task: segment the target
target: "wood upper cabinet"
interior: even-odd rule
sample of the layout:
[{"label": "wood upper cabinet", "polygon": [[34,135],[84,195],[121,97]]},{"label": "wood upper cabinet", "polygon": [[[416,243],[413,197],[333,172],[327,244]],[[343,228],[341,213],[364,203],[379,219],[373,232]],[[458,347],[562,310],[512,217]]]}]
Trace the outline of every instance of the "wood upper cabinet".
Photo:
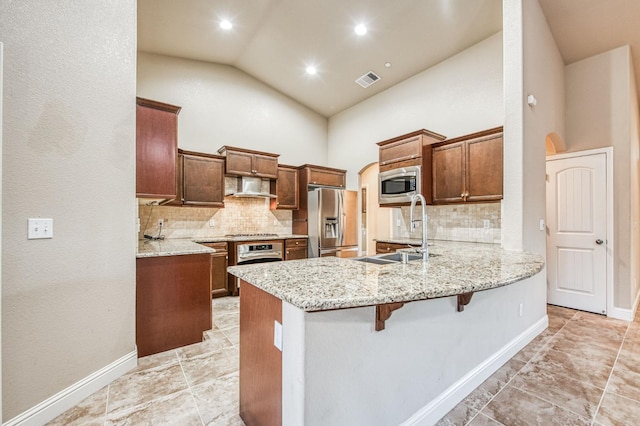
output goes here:
[{"label": "wood upper cabinet", "polygon": [[184,205],[215,207],[224,207],[224,173],[225,161],[224,157],[214,155],[185,151],[181,151],[182,195],[182,200]]},{"label": "wood upper cabinet", "polygon": [[178,154],[177,133],[178,115],[180,107],[142,98],[136,98],[136,196],[140,198],[174,198],[178,195],[176,183],[178,170]]},{"label": "wood upper cabinet", "polygon": [[438,142],[445,140],[445,136],[424,129],[420,130],[377,143],[379,147],[379,164],[381,172],[398,168],[410,166],[424,166],[424,163],[430,164],[431,160],[431,145]]},{"label": "wood upper cabinet", "polygon": [[306,192],[306,186],[310,185],[325,186],[344,188],[346,185],[346,170],[332,168],[307,164],[298,167],[301,176],[299,177],[301,184],[304,179],[304,189],[302,184],[300,188]]},{"label": "wood upper cabinet", "polygon": [[196,152],[182,150],[178,150],[179,154],[179,166],[177,180],[177,196],[172,200],[162,203],[163,205],[178,206],[187,206],[214,207],[219,208],[224,207],[224,172],[225,158],[221,156]]},{"label": "wood upper cabinet", "polygon": [[475,202],[485,202],[502,200],[503,194],[503,131],[502,127],[492,129],[464,136],[450,140],[433,147],[432,171],[433,179],[433,204]]},{"label": "wood upper cabinet", "polygon": [[278,197],[271,200],[270,209],[285,209],[294,210],[299,208],[299,194],[298,171],[296,167],[283,165],[279,165],[278,168],[277,179],[270,182],[270,191]]},{"label": "wood upper cabinet", "polygon": [[223,146],[218,151],[219,154],[226,156],[226,175],[261,177],[264,178],[276,179],[278,172],[278,154],[274,154],[227,146]]},{"label": "wood upper cabinet", "polygon": [[308,242],[306,238],[299,238],[295,239],[289,239],[285,240],[285,260],[307,259],[308,255]]}]

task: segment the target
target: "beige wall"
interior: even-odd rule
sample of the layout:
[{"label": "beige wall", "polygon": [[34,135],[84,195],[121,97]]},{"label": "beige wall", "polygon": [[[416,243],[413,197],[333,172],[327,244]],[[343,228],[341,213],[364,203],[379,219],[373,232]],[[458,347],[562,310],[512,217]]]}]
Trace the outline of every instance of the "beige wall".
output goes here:
[{"label": "beige wall", "polygon": [[567,133],[566,144],[569,152],[612,146],[614,159],[614,234],[615,239],[614,278],[614,306],[622,308],[631,308],[636,292],[638,269],[637,247],[638,243],[638,174],[638,132],[637,101],[635,93],[631,61],[631,53],[628,46],[624,46],[566,66],[566,77]]},{"label": "beige wall", "polygon": [[[4,112],[2,182],[2,325],[3,421],[8,420],[135,350],[135,150],[135,90],[136,4],[134,0],[114,0],[107,2],[53,2],[46,0],[34,0],[26,2],[0,2],[0,38],[4,43],[4,84],[8,89],[3,92]],[[28,217],[52,217],[54,222],[54,238],[47,240],[26,240]]]},{"label": "beige wall", "polygon": [[327,165],[327,119],[234,67],[138,52],[137,95],[181,106],[178,142],[180,148],[214,154],[222,145],[227,145],[259,150],[280,154],[279,162],[292,165],[310,164]]},{"label": "beige wall", "polygon": [[[378,151],[377,142],[422,128],[437,132],[448,137],[454,137],[502,125],[504,115],[502,89],[502,47],[501,34],[496,34],[433,67],[366,100],[334,116],[329,119],[328,160],[330,166],[348,170],[347,185],[348,189],[357,189],[357,173],[367,164],[378,161]],[[349,145],[349,154],[357,151],[358,155],[347,155],[346,145]]]}]

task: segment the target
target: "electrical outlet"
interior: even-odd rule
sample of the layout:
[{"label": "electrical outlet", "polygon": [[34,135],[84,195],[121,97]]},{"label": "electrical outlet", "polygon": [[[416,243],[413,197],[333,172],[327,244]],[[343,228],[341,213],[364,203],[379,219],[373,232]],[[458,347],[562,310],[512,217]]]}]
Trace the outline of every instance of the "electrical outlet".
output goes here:
[{"label": "electrical outlet", "polygon": [[215,221],[212,217],[209,221],[209,226],[211,227],[215,227]]},{"label": "electrical outlet", "polygon": [[136,219],[136,226],[138,234],[140,232],[141,228],[140,218],[138,216]]},{"label": "electrical outlet", "polygon": [[544,219],[540,219],[539,225],[539,229],[540,231],[544,231],[545,229],[545,223]]},{"label": "electrical outlet", "polygon": [[483,225],[484,229],[489,229],[490,227],[490,220],[486,220],[486,218],[483,222]]},{"label": "electrical outlet", "polygon": [[519,305],[519,316],[522,317],[524,312],[524,305],[525,304],[521,303]]},{"label": "electrical outlet", "polygon": [[164,219],[158,219],[158,227],[160,227],[164,226]]},{"label": "electrical outlet", "polygon": [[282,341],[283,337],[282,332],[282,324],[277,321],[274,321],[274,346],[281,351],[282,351]]}]

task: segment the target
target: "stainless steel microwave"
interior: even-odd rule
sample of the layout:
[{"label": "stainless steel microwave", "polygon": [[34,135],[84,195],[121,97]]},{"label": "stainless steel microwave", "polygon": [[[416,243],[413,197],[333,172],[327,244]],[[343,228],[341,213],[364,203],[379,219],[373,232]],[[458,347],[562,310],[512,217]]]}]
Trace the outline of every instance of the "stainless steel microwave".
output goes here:
[{"label": "stainless steel microwave", "polygon": [[410,202],[413,195],[421,193],[421,166],[409,166],[379,173],[379,205],[402,203]]}]

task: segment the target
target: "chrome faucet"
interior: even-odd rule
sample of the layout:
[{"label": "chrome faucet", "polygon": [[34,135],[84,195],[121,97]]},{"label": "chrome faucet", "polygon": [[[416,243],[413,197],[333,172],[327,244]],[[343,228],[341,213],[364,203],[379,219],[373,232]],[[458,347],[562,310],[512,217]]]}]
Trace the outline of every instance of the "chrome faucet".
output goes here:
[{"label": "chrome faucet", "polygon": [[[425,208],[426,201],[423,195],[419,194],[415,194],[411,196],[410,217],[410,230],[412,233],[415,229],[415,222],[422,221],[422,243],[420,249],[416,249],[417,252],[422,253],[422,258],[424,262],[428,261],[429,256],[428,255],[427,232],[427,219],[426,206]],[[421,212],[421,219],[414,219],[414,209],[416,204],[418,200],[420,200],[422,209]]]}]

